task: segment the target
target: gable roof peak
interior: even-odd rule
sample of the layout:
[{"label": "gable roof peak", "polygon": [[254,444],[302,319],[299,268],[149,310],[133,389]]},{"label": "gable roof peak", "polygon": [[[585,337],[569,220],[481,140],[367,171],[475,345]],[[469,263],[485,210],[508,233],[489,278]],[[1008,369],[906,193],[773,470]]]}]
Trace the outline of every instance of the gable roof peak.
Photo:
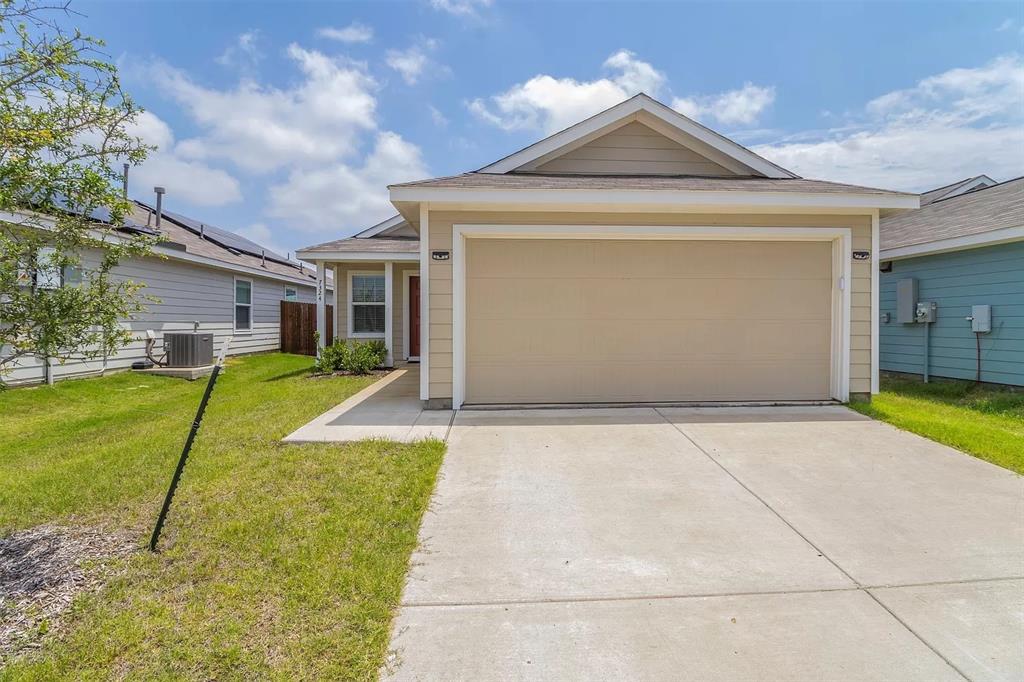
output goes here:
[{"label": "gable roof peak", "polygon": [[475,172],[504,174],[518,170],[541,159],[548,160],[599,137],[629,122],[638,121],[655,128],[667,137],[677,137],[733,167],[738,173],[778,179],[800,177],[795,174],[771,162],[739,144],[684,115],[644,93],[640,92],[621,102],[480,169]]}]

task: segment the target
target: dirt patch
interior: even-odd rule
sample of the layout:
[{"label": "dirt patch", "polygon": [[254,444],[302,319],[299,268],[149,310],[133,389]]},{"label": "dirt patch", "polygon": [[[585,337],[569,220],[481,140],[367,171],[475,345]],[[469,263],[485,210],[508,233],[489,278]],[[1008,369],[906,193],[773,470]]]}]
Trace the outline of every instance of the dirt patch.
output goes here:
[{"label": "dirt patch", "polygon": [[76,597],[101,588],[105,575],[105,567],[111,559],[126,556],[140,549],[137,538],[86,527],[68,527],[46,524],[17,532],[0,540],[0,665],[19,654],[38,647],[43,635],[54,630]]}]

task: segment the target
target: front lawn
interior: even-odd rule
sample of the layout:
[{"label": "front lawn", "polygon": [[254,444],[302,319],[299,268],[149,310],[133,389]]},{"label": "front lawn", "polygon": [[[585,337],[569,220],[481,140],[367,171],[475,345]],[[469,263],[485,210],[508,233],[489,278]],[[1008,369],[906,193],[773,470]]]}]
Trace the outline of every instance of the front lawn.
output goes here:
[{"label": "front lawn", "polygon": [[[437,440],[408,445],[373,440],[349,445],[281,445],[280,438],[373,380],[349,377],[308,380],[311,358],[276,354],[232,360],[217,386],[165,528],[160,555],[140,551],[110,567],[108,586],[96,595],[80,598],[61,626],[44,638],[42,650],[16,659],[0,671],[1,679],[163,678],[222,679],[280,678],[373,679],[386,653],[390,622],[444,449]],[[49,523],[131,532],[144,547],[205,383],[126,373],[103,378],[64,382],[52,387],[0,392],[0,538],[18,529]]]},{"label": "front lawn", "polygon": [[911,378],[882,377],[880,394],[869,403],[850,404],[859,412],[955,448],[1024,475],[1024,392],[989,386],[981,386],[965,381],[937,380],[927,384]]}]

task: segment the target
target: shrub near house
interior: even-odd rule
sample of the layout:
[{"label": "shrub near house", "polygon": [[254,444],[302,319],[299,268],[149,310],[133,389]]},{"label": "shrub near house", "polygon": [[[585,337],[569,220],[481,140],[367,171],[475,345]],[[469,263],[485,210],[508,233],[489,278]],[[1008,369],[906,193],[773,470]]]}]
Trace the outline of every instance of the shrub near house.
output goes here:
[{"label": "shrub near house", "polygon": [[384,363],[387,356],[387,349],[383,341],[375,340],[365,342],[337,340],[333,344],[322,349],[320,357],[315,366],[316,371],[323,373],[344,372],[359,375],[367,374]]}]

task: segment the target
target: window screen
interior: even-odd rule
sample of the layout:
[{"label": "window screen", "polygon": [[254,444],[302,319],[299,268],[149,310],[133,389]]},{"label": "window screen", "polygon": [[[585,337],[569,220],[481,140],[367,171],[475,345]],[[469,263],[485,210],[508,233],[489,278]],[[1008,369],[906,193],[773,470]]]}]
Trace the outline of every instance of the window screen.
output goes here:
[{"label": "window screen", "polygon": [[385,279],[383,275],[369,274],[353,274],[351,280],[351,308],[352,330],[353,334],[383,334],[385,330]]},{"label": "window screen", "polygon": [[247,280],[235,279],[235,329],[244,331],[251,330],[252,322],[252,283]]}]

